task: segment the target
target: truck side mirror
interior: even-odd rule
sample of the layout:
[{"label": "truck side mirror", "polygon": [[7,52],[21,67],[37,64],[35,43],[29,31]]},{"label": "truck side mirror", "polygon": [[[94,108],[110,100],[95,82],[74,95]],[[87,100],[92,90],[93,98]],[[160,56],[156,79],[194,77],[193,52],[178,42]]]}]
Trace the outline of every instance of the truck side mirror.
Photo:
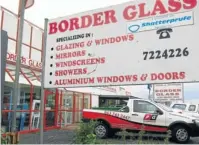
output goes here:
[{"label": "truck side mirror", "polygon": [[161,110],[157,109],[156,112],[158,115],[162,115],[163,113]]}]

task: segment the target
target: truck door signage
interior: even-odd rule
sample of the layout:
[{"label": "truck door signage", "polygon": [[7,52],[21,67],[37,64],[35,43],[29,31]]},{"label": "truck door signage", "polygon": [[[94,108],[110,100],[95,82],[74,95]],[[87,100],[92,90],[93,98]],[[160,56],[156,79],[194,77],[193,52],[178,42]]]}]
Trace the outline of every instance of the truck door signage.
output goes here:
[{"label": "truck door signage", "polygon": [[156,121],[156,120],[158,116],[159,115],[153,114],[147,114],[145,115],[143,120],[146,122]]},{"label": "truck door signage", "polygon": [[130,120],[130,117],[129,116],[122,113],[114,112],[109,111],[105,111],[105,114],[108,115],[119,118],[127,120]]}]

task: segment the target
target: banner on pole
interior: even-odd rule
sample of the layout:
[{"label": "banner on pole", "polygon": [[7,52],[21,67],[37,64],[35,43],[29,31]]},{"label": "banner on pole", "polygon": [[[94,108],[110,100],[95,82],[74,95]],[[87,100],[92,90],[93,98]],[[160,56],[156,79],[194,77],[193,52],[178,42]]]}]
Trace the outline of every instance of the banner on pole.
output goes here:
[{"label": "banner on pole", "polygon": [[159,102],[178,101],[183,101],[183,95],[184,93],[183,88],[183,84],[181,83],[174,83],[170,84],[155,84],[154,87],[154,100]]},{"label": "banner on pole", "polygon": [[44,88],[72,87],[103,86],[120,85],[153,84],[179,82],[194,82],[199,81],[199,59],[198,38],[196,33],[199,29],[199,19],[195,19],[199,16],[198,0],[184,0],[180,1],[168,0],[142,0],[138,1],[134,1],[101,9],[94,10],[74,15],[49,20],[47,30],[48,31],[46,48]]}]

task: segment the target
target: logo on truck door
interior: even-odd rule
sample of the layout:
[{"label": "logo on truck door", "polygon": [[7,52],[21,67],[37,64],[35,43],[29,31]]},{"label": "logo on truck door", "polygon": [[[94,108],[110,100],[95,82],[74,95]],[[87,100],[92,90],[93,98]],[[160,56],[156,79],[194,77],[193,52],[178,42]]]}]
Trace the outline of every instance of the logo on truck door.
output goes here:
[{"label": "logo on truck door", "polygon": [[143,119],[145,122],[156,121],[158,115],[154,114],[147,114],[143,117],[145,118]]}]

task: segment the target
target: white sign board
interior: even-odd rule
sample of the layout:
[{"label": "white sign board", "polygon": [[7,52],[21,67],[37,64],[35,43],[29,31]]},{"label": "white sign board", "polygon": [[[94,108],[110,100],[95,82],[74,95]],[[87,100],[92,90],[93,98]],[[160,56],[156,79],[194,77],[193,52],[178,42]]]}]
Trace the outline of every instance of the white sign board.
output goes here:
[{"label": "white sign board", "polygon": [[159,102],[176,101],[183,101],[183,84],[181,83],[172,83],[170,84],[155,84],[154,87],[154,100]]},{"label": "white sign board", "polygon": [[179,1],[173,0],[139,0],[101,9],[94,10],[74,15],[49,20],[47,31],[47,42],[45,64],[45,78],[44,88],[74,87],[101,86],[121,85],[142,84],[149,84],[179,82],[188,82],[199,81],[199,57],[198,40],[199,20],[199,9],[197,0],[183,0]]}]

